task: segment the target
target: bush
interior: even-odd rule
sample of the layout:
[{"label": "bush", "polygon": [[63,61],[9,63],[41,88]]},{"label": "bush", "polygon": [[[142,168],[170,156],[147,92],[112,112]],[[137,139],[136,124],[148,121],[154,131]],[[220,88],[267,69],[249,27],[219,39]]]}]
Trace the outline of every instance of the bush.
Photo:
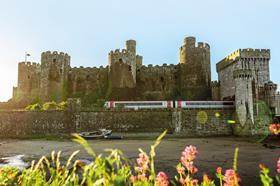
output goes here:
[{"label": "bush", "polygon": [[29,105],[24,109],[30,111],[35,111],[43,109],[42,108],[42,106],[38,103],[35,104]]}]

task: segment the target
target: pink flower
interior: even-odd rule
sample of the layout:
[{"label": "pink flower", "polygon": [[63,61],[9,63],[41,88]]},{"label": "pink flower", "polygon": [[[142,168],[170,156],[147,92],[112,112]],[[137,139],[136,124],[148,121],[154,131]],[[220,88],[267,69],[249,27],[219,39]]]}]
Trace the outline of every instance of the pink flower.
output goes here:
[{"label": "pink flower", "polygon": [[270,132],[276,135],[278,135],[280,132],[280,124],[271,124],[269,127]]},{"label": "pink flower", "polygon": [[[183,152],[182,151],[181,157],[180,159],[182,164],[189,172],[189,173],[193,174],[197,172],[198,170],[193,164],[193,160],[195,159],[197,154],[198,154],[198,152],[195,146],[189,145],[191,146],[187,146]],[[180,172],[182,172],[181,169]],[[177,171],[179,172],[178,169]]]},{"label": "pink flower", "polygon": [[136,167],[135,170],[141,172],[146,171],[148,169],[149,165],[149,157],[145,152],[141,152],[139,155],[139,158],[137,159],[137,163],[139,167]]},{"label": "pink flower", "polygon": [[227,169],[229,170],[226,170],[224,178],[225,183],[224,186],[236,186],[240,185],[237,183],[240,182],[240,179],[235,171],[236,170],[231,169]]},{"label": "pink flower", "polygon": [[222,174],[222,168],[221,167],[217,167],[216,172],[218,174]]},{"label": "pink flower", "polygon": [[193,164],[193,161],[183,160],[182,161],[182,157],[181,160],[182,164],[186,167],[188,171],[192,174],[196,173],[198,170]]},{"label": "pink flower", "polygon": [[157,186],[168,186],[169,184],[168,178],[166,174],[163,172],[159,172],[156,179]]},{"label": "pink flower", "polygon": [[176,169],[179,174],[184,174],[185,172],[185,168],[181,166],[181,164],[177,166]]},{"label": "pink flower", "polygon": [[197,157],[195,156],[199,153],[198,152],[195,146],[189,145],[191,146],[187,146],[183,152],[182,151],[181,159],[183,158],[185,160],[192,161]]},{"label": "pink flower", "polygon": [[193,186],[197,186],[198,184],[198,180],[197,179],[193,179],[191,182]]},{"label": "pink flower", "polygon": [[280,175],[280,156],[277,162],[277,171]]}]

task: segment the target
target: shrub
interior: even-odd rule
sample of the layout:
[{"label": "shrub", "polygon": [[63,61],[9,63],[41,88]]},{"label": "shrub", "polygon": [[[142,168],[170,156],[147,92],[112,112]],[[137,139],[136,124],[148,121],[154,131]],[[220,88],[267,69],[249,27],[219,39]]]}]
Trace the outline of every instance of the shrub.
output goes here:
[{"label": "shrub", "polygon": [[30,111],[35,111],[43,109],[42,108],[42,106],[38,103],[35,104],[29,105],[24,109]]}]

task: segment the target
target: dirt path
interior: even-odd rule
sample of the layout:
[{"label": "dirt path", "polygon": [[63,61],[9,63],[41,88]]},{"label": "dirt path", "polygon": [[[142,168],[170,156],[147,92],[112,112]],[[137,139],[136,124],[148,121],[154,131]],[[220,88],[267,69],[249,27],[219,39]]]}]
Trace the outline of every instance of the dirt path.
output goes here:
[{"label": "dirt path", "polygon": [[[250,142],[246,139],[232,138],[185,138],[175,139],[170,138],[164,140],[161,145],[157,149],[157,157],[156,155],[157,170],[162,170],[166,172],[172,177],[175,173],[175,167],[178,163],[181,151],[186,147],[184,146],[191,144],[197,146],[199,153],[197,160],[195,162],[199,169],[199,177],[203,175],[204,172],[210,174],[214,178],[215,168],[220,165],[224,168],[230,168],[232,165],[234,150],[235,147],[239,147],[238,167],[238,171],[242,178],[242,185],[259,185],[257,180],[259,180],[258,175],[259,171],[258,164],[262,163],[271,168],[272,172],[275,173],[276,162],[278,157],[280,157],[280,149],[271,149],[263,147],[262,144]],[[71,141],[58,141],[36,140],[0,140],[0,157],[9,156],[20,154],[24,154],[27,159],[38,159],[43,155],[47,155],[49,156],[52,150],[58,151],[61,150],[63,159],[67,159],[71,153],[78,149],[81,150],[78,157],[84,159],[90,159],[89,155],[85,152],[81,146]],[[104,152],[103,149],[113,148],[117,148],[123,151],[126,155],[128,157],[135,160],[138,155],[138,148],[148,151],[150,146],[153,142],[153,140],[119,140],[113,141],[93,140],[89,142],[97,154]]]}]

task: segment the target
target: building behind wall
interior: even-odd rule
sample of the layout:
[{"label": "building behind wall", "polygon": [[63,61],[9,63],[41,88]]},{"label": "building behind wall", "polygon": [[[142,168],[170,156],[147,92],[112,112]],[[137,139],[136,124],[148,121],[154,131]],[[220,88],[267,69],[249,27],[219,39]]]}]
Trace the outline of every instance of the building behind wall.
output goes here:
[{"label": "building behind wall", "polygon": [[216,90],[218,89],[219,91],[220,100],[235,100],[236,111],[239,123],[243,126],[248,123],[253,126],[255,121],[256,121],[254,117],[257,117],[259,113],[259,104],[265,102],[267,106],[274,114],[276,110],[276,95],[277,85],[273,83],[270,79],[269,67],[270,55],[270,50],[266,49],[239,49],[217,63],[216,67],[218,74],[218,83],[212,83],[212,92],[216,93],[212,95],[216,95],[218,94]]},{"label": "building behind wall", "polygon": [[27,100],[23,103],[32,102],[32,98],[37,98],[43,101],[61,101],[68,98],[77,97],[81,98],[87,103],[93,103],[100,99],[123,100],[157,100],[176,99],[199,100],[207,100],[211,99],[211,82],[210,59],[210,48],[209,44],[200,42],[196,43],[195,37],[186,37],[183,44],[180,48],[180,63],[176,64],[157,66],[150,65],[146,66],[143,65],[143,57],[137,54],[136,46],[136,40],[130,40],[126,41],[126,48],[109,52],[108,57],[108,66],[104,67],[75,67],[71,68],[71,59],[68,54],[60,52],[43,52],[41,56],[41,64],[20,63],[19,68],[19,74],[18,87],[14,87],[14,100]]},{"label": "building behind wall", "polygon": [[210,54],[210,48],[209,44],[201,42],[196,42],[196,38],[192,37],[186,37],[182,45],[179,49],[179,63],[175,64],[149,65],[143,65],[143,57],[137,53],[137,44],[135,40],[128,40],[125,44],[125,49],[119,49],[109,52],[108,57],[108,65],[105,67],[71,67],[71,59],[68,54],[55,52],[43,52],[41,56],[41,63],[19,63],[18,70],[18,86],[14,88],[13,100],[16,104],[21,103],[23,107],[29,103],[37,101],[61,101],[70,98],[81,98],[83,104],[90,106],[95,106],[107,100],[202,100],[230,100],[235,102],[238,123],[243,127],[255,125],[259,112],[258,104],[264,102],[271,109],[274,115],[279,115],[279,94],[276,94],[277,86],[270,79],[269,63],[270,59],[270,50],[266,49],[239,49],[232,53],[216,64],[216,68],[218,75],[218,81],[211,81]]}]

